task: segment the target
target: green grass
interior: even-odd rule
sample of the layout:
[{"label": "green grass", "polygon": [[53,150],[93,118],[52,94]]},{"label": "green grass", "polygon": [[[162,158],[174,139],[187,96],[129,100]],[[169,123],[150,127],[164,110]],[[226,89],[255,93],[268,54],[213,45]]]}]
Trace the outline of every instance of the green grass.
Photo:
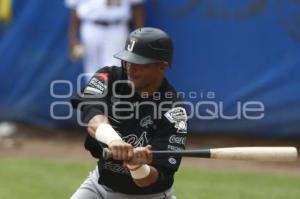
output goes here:
[{"label": "green grass", "polygon": [[183,169],[177,173],[176,178],[175,191],[179,199],[189,198],[190,199],[225,199],[300,199],[300,176],[295,177],[291,176],[282,176],[262,173],[226,171],[222,171],[203,169]]},{"label": "green grass", "polygon": [[[296,199],[300,198],[300,177],[274,175],[270,174],[212,170],[208,169],[200,169],[182,168],[176,175],[175,191],[178,199]],[[3,159],[0,162],[0,199],[62,199],[69,198],[70,196],[95,166],[95,164],[88,162],[69,162],[63,161],[41,160]]]},{"label": "green grass", "polygon": [[90,170],[96,166],[91,163],[86,163],[45,160],[23,160],[17,159],[11,160],[0,160],[0,199],[64,199],[69,198],[87,175]]}]

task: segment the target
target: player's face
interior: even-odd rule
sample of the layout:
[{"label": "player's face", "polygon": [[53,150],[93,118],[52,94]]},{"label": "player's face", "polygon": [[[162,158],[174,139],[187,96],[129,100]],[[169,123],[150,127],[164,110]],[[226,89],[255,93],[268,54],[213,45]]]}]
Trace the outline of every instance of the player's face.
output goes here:
[{"label": "player's face", "polygon": [[128,79],[134,83],[135,89],[140,90],[146,89],[157,83],[157,81],[160,81],[162,76],[163,76],[164,67],[158,64],[152,64],[142,65],[126,62],[125,65],[127,72]]}]

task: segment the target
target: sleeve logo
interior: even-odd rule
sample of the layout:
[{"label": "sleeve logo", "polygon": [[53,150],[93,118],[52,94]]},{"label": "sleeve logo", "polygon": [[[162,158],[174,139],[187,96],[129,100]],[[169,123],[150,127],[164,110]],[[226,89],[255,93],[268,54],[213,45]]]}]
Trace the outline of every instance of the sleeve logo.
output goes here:
[{"label": "sleeve logo", "polygon": [[177,132],[180,133],[186,133],[187,127],[187,115],[185,109],[181,107],[177,107],[175,108],[174,108],[165,113],[164,115],[171,123],[175,123],[175,128],[177,128]]},{"label": "sleeve logo", "polygon": [[177,161],[174,157],[170,157],[168,160],[169,163],[173,165],[174,165],[178,162]]},{"label": "sleeve logo", "polygon": [[95,78],[92,78],[87,87],[85,88],[84,93],[85,94],[89,94],[100,95],[104,94],[107,89],[107,85],[100,81]]}]

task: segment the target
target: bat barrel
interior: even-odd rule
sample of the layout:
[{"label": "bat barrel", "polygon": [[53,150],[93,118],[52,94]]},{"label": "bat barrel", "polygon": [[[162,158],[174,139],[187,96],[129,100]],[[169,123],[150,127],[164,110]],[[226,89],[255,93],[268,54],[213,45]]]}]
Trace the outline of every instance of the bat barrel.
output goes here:
[{"label": "bat barrel", "polygon": [[245,160],[266,161],[281,161],[285,162],[290,161],[296,161],[298,156],[296,147],[233,147],[231,148],[219,148],[211,149],[211,158],[214,159],[218,159],[239,160]]}]

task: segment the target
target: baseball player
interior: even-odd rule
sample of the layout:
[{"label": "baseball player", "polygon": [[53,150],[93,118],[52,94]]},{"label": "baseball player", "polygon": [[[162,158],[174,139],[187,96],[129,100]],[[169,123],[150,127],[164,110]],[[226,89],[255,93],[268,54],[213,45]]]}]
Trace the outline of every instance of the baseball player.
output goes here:
[{"label": "baseball player", "polygon": [[[125,43],[128,33],[128,24],[132,17],[136,29],[143,26],[144,24],[143,0],[65,0],[67,6],[72,9],[70,20],[69,42],[70,44],[70,57],[72,61],[75,61],[83,55],[84,60],[84,73],[92,75],[102,66],[120,65],[119,61],[116,59],[112,59],[113,55],[121,50]],[[80,41],[77,39],[78,31],[80,34]]]},{"label": "baseball player", "polygon": [[[122,67],[105,67],[99,70],[91,79],[82,92],[72,99],[73,107],[81,110],[83,121],[88,124],[88,132],[85,142],[85,147],[98,161],[97,166],[73,195],[72,199],[94,198],[103,199],[109,198],[118,199],[154,199],[162,198],[173,199],[172,188],[175,173],[180,165],[181,157],[175,156],[156,157],[151,155],[151,150],[185,150],[187,130],[187,114],[174,89],[164,76],[164,71],[171,65],[173,48],[172,40],[163,30],[147,27],[135,30],[129,35],[124,50],[114,56],[122,60]],[[107,147],[111,151],[112,159],[106,161],[102,156],[103,147]]]}]

